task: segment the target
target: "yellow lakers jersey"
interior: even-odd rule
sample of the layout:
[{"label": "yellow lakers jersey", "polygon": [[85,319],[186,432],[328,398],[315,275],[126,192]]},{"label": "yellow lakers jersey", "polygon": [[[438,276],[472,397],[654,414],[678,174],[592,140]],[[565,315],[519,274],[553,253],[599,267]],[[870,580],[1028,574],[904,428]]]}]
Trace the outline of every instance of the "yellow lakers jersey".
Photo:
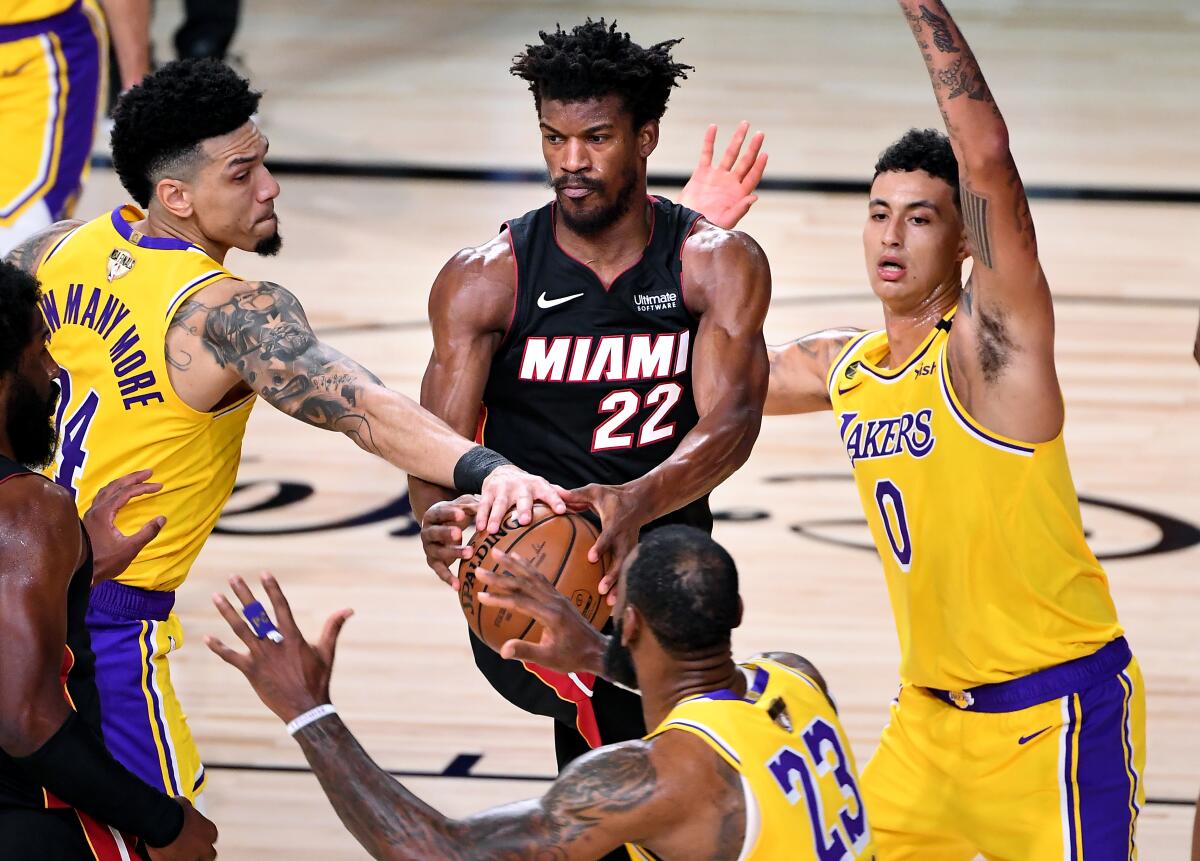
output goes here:
[{"label": "yellow lakers jersey", "polygon": [[1087,655],[1121,634],[1105,573],[1086,543],[1061,431],[1053,441],[1035,444],[1004,437],[979,425],[961,404],[950,381],[947,345],[954,309],[932,331],[909,359],[893,368],[879,367],[889,348],[885,331],[866,332],[849,341],[830,370],[828,385],[840,435],[850,459],[864,512],[885,572],[900,643],[902,682],[950,690],[1003,681]]},{"label": "yellow lakers jersey", "polygon": [[76,0],[0,0],[0,25],[5,25],[37,21],[62,13],[75,4]]},{"label": "yellow lakers jersey", "polygon": [[[874,845],[862,800],[854,757],[831,702],[810,677],[775,661],[760,658],[740,666],[747,675],[747,692],[743,698],[726,689],[680,701],[646,739],[671,731],[683,731],[698,737],[740,775],[746,799],[746,836],[740,861],[825,861],[829,859],[873,859]],[[653,852],[635,845],[627,845],[632,858],[653,861]]]},{"label": "yellow lakers jersey", "polygon": [[127,585],[156,590],[173,590],[183,581],[233,489],[245,426],[254,400],[253,395],[216,412],[197,412],[175,394],[166,371],[165,336],[174,313],[189,295],[231,274],[194,245],[172,238],[146,237],[131,227],[145,216],[130,205],[104,215],[67,234],[49,250],[36,273],[42,285],[42,311],[51,332],[50,352],[61,368],[61,396],[56,417],[60,440],[54,464],[45,472],[74,493],[79,512],[87,511],[98,491],[115,478],[145,468],[153,469],[152,481],[164,484],[160,492],[135,498],[117,515],[116,526],[128,535],[159,513],[168,518],[165,526],[117,579]]}]

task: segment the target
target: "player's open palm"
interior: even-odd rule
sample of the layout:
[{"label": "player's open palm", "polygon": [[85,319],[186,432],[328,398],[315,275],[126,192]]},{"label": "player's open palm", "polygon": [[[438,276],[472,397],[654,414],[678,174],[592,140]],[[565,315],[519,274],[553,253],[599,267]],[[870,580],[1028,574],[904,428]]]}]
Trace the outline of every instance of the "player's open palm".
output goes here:
[{"label": "player's open palm", "polygon": [[494,549],[491,556],[503,565],[504,572],[479,569],[476,575],[487,588],[478,592],[478,600],[485,605],[507,609],[530,616],[540,622],[543,628],[539,641],[534,643],[519,639],[507,640],[500,649],[501,656],[510,660],[530,661],[546,668],[565,673],[599,669],[607,638],[592,627],[568,598],[556,590],[546,578],[519,556]]},{"label": "player's open palm", "polygon": [[132,535],[125,535],[115,525],[116,515],[132,498],[161,490],[163,484],[147,482],[153,470],[144,469],[113,480],[100,490],[83,519],[93,549],[93,584],[116,577],[123,572],[142,549],[159,534],[167,519],[160,515],[151,519]]},{"label": "player's open palm", "polygon": [[147,847],[148,856],[153,861],[210,861],[218,856],[215,847],[218,836],[216,825],[195,809],[187,799],[183,798],[174,799],[183,807],[185,814],[183,829],[173,842],[163,847],[157,848]]},{"label": "player's open palm", "polygon": [[242,654],[211,635],[204,638],[206,645],[221,658],[242,672],[265,705],[286,723],[318,705],[329,703],[329,686],[338,635],[345,622],[354,612],[349,609],[338,610],[328,618],[318,642],[314,645],[305,640],[294,620],[288,602],[274,577],[264,573],[261,583],[271,600],[278,623],[277,629],[241,577],[230,578],[230,586],[244,607],[240,616],[225,596],[219,593],[213,596],[214,605],[249,651]]},{"label": "player's open palm", "polygon": [[717,126],[710,125],[705,134],[698,165],[682,191],[680,201],[682,205],[700,213],[713,225],[732,230],[758,199],[754,192],[762,177],[768,156],[760,151],[765,137],[762,132],[754,133],[745,152],[741,153],[750,125],[744,121],[738,125],[719,163],[714,167],[713,160]]}]

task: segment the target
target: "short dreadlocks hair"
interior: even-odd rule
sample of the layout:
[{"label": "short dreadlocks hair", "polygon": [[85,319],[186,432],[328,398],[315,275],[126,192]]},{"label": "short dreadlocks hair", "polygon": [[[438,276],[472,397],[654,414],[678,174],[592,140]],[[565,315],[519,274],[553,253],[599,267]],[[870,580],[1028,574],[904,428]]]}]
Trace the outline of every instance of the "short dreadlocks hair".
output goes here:
[{"label": "short dreadlocks hair", "polygon": [[693,67],[673,61],[670,50],[683,39],[669,40],[644,48],[633,42],[628,33],[618,32],[615,19],[610,25],[602,18],[598,21],[588,20],[566,32],[558,24],[554,33],[538,32],[543,44],[526,46],[526,51],[514,57],[510,72],[528,83],[540,115],[543,99],[567,102],[579,102],[615,94],[620,97],[636,128],[651,120],[660,120],[665,112],[670,93]]},{"label": "short dreadlocks hair", "polygon": [[21,355],[34,336],[34,311],[38,307],[39,285],[34,277],[18,267],[0,259],[0,376],[4,376],[15,370],[19,364]]},{"label": "short dreadlocks hair", "polygon": [[257,109],[261,93],[251,90],[248,83],[225,64],[213,59],[188,59],[169,63],[148,76],[121,97],[113,112],[114,125],[111,138],[114,166],[123,185],[140,206],[147,206],[158,181],[172,171],[190,169],[203,141],[232,132],[247,122]]},{"label": "short dreadlocks hair", "polygon": [[899,139],[882,152],[876,164],[873,180],[882,173],[895,171],[906,172],[921,170],[948,183],[953,190],[955,203],[961,210],[959,171],[958,164],[948,136],[934,129],[921,129],[911,128]]}]

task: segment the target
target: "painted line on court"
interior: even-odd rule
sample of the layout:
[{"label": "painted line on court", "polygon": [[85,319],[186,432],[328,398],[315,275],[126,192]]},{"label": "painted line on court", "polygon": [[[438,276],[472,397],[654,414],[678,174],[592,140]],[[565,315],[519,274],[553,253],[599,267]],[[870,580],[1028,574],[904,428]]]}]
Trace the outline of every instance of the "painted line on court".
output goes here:
[{"label": "painted line on court", "polygon": [[[494,781],[512,781],[549,783],[556,779],[554,775],[476,773],[471,769],[483,756],[477,753],[458,754],[443,771],[384,769],[388,774],[395,777],[414,778],[443,778]],[[306,765],[283,765],[240,763],[205,763],[205,770],[248,772],[312,774],[312,769]],[[1146,805],[1194,807],[1197,801],[1186,798],[1161,798],[1147,797]]]},{"label": "painted line on court", "polygon": [[[546,184],[546,172],[543,168],[487,167],[470,167],[450,165],[363,161],[350,162],[280,157],[271,157],[268,166],[276,175],[340,178],[446,181],[522,184]],[[1040,199],[1097,202],[1200,204],[1200,189],[1106,186],[1028,185],[1025,192],[1030,199]],[[766,176],[759,182],[758,191],[767,191],[863,195],[870,189],[870,181],[858,180]],[[648,178],[650,185],[684,187],[691,174],[673,173],[651,173]],[[92,168],[112,169],[112,159],[106,154],[94,154],[91,160]]]}]

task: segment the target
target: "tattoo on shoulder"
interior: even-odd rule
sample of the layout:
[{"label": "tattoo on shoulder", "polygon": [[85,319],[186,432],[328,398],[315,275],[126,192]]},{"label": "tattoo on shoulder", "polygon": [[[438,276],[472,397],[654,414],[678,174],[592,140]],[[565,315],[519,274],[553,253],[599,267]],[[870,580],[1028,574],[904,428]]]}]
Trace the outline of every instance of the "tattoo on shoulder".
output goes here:
[{"label": "tattoo on shoulder", "polygon": [[25,239],[3,256],[5,261],[30,274],[35,274],[40,263],[53,244],[68,232],[84,222],[59,222]]},{"label": "tattoo on shoulder", "polygon": [[975,192],[964,182],[961,187],[962,214],[972,252],[976,261],[989,269],[994,269],[992,258],[988,218],[988,200]]}]

